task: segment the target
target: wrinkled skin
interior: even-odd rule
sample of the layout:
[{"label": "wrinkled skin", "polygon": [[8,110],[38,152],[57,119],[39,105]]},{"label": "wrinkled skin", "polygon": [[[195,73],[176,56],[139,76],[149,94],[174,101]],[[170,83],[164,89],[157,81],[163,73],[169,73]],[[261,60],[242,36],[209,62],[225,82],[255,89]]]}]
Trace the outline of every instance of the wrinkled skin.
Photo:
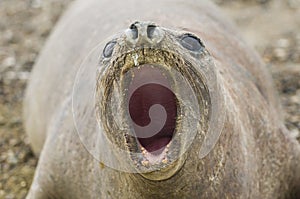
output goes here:
[{"label": "wrinkled skin", "polygon": [[[27,198],[166,198],[299,198],[300,180],[300,147],[296,140],[290,136],[283,123],[280,109],[270,77],[257,54],[238,36],[234,27],[213,5],[199,1],[186,0],[142,1],[131,0],[118,2],[90,0],[82,1],[77,0],[71,7],[57,25],[35,65],[26,95],[24,113],[26,129],[34,151],[40,157],[34,180]],[[186,159],[171,177],[160,181],[150,179],[137,173],[121,172],[101,164],[88,152],[80,140],[74,125],[72,110],[72,91],[76,74],[81,62],[95,45],[110,36],[125,29],[135,20],[142,21],[150,21],[173,30],[182,30],[193,33],[203,41],[215,64],[218,80],[222,88],[225,101],[224,109],[226,114],[222,132],[215,146],[206,157],[200,159],[198,154],[202,141],[200,134],[196,136],[191,146],[186,153]]]}]

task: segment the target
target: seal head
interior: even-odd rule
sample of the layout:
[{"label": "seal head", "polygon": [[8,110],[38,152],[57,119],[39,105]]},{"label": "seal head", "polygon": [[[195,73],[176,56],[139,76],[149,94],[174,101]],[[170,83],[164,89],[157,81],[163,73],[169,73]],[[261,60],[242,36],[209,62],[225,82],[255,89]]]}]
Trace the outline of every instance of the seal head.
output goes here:
[{"label": "seal head", "polygon": [[172,177],[183,165],[195,137],[203,140],[208,128],[208,123],[211,113],[210,107],[211,98],[203,68],[208,68],[213,64],[210,57],[201,40],[191,33],[175,31],[160,27],[153,23],[135,22],[127,30],[111,40],[105,46],[102,53],[97,79],[96,100],[96,113],[108,139],[119,149],[127,152],[132,167],[145,178],[152,180],[163,180]]}]

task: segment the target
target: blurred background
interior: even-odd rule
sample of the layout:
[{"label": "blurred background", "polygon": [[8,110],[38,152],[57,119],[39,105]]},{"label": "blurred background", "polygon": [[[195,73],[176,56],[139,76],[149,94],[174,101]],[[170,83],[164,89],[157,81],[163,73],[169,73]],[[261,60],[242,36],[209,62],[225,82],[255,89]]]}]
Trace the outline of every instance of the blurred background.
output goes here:
[{"label": "blurred background", "polygon": [[[24,198],[30,186],[37,162],[31,150],[22,125],[22,101],[24,94],[24,90],[35,60],[44,44],[46,39],[63,11],[72,0],[0,0],[0,199],[15,199]],[[286,125],[293,136],[297,137],[299,141],[300,121],[300,0],[214,0],[224,12],[228,14],[238,26],[241,33],[245,39],[262,57],[273,76],[275,85],[280,95]]]}]

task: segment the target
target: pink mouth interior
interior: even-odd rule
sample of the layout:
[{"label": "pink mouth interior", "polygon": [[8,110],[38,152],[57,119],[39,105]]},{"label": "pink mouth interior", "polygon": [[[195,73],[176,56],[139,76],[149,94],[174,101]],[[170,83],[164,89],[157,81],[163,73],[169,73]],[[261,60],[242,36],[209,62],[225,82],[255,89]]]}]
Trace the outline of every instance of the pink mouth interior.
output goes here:
[{"label": "pink mouth interior", "polygon": [[[140,129],[134,127],[136,137],[141,145],[149,152],[155,155],[159,155],[171,140],[173,136],[175,129],[176,125],[177,109],[177,102],[175,94],[171,91],[170,83],[157,66],[152,67],[149,65],[143,65],[140,69],[136,68],[132,69],[134,74],[129,87],[129,111],[132,121],[137,125],[144,127],[148,125],[152,122],[149,115],[149,111],[152,106],[157,104],[161,105],[164,109],[166,114],[166,118],[161,115],[155,115],[155,118],[151,118],[157,121],[162,121],[162,125],[159,131],[154,134],[150,133]],[[155,128],[156,122],[153,128]]]}]

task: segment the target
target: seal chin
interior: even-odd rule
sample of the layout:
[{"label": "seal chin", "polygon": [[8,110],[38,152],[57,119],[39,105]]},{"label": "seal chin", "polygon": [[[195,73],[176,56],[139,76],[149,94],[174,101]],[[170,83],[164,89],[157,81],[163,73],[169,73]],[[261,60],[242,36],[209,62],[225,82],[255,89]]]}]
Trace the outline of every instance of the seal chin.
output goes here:
[{"label": "seal chin", "polygon": [[166,180],[172,177],[177,172],[178,172],[184,163],[184,161],[180,160],[178,160],[170,164],[166,167],[164,167],[159,170],[154,171],[146,173],[140,173],[140,175],[149,180],[157,181]]}]

